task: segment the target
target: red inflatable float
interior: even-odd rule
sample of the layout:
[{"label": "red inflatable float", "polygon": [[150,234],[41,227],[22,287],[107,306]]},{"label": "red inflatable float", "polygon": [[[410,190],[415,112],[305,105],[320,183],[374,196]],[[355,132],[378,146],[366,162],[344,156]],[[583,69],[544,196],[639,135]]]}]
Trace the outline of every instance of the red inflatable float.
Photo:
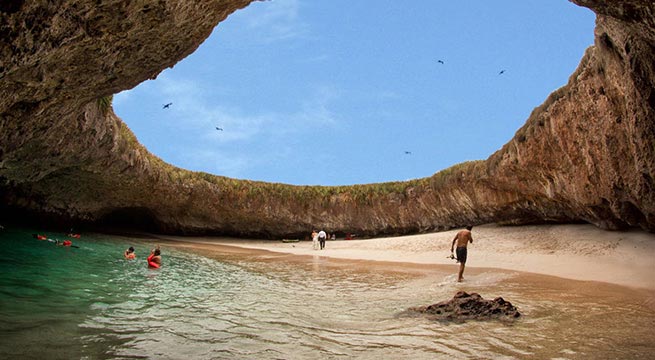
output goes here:
[{"label": "red inflatable float", "polygon": [[153,253],[149,255],[147,259],[148,267],[151,268],[159,268],[160,266],[161,265],[153,261],[153,259],[155,256],[155,254]]}]

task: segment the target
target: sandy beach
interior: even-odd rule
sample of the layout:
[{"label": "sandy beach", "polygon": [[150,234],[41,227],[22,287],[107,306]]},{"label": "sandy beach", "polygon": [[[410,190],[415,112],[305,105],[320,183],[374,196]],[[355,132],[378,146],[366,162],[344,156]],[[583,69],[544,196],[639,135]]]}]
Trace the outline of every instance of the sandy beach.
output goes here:
[{"label": "sandy beach", "polygon": [[[638,231],[603,231],[591,225],[546,225],[503,227],[495,225],[486,225],[473,228],[474,242],[469,245],[469,254],[466,272],[475,273],[478,268],[493,268],[555,276],[568,279],[603,282],[636,288],[655,290],[655,234]],[[395,263],[400,268],[403,263],[441,266],[452,266],[453,272],[457,269],[456,261],[449,259],[451,242],[457,230],[437,233],[361,240],[328,240],[324,250],[313,250],[311,241],[288,243],[280,241],[245,240],[226,238],[198,237],[179,237],[167,236],[162,238],[189,243],[225,245],[247,249],[255,249],[304,256],[318,256],[338,259],[361,260]]]}]

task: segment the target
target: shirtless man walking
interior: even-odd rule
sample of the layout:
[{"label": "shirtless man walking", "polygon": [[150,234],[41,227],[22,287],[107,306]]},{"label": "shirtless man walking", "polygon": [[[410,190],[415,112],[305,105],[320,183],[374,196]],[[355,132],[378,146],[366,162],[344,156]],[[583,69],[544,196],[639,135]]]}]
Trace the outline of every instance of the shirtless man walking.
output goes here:
[{"label": "shirtless man walking", "polygon": [[458,282],[461,282],[463,279],[463,274],[467,257],[467,246],[469,242],[473,243],[472,235],[471,234],[472,226],[466,226],[466,230],[462,230],[458,232],[452,242],[451,247],[451,254],[453,251],[453,247],[457,241],[456,255],[457,259],[460,264],[459,272],[458,277]]}]

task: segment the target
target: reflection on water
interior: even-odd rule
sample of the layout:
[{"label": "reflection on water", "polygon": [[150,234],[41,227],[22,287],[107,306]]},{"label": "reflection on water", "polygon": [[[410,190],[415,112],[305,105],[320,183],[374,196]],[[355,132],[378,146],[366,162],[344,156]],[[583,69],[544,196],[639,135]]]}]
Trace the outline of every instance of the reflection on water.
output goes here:
[{"label": "reflection on water", "polygon": [[[157,271],[148,270],[143,259],[150,245],[135,240],[101,237],[79,239],[80,249],[59,249],[24,239],[25,233],[0,234],[5,250],[1,253],[0,312],[0,358],[50,357],[54,358],[261,359],[328,359],[345,358],[378,359],[490,358],[581,359],[650,358],[655,351],[653,292],[629,291],[615,286],[567,281],[490,270],[468,276],[465,284],[456,284],[454,275],[433,270],[427,273],[400,272],[367,263],[334,262],[321,257],[292,258],[176,249],[164,244],[164,267]],[[494,321],[453,324],[435,322],[419,317],[401,317],[396,315],[410,307],[428,304],[451,298],[457,290],[478,292],[486,298],[502,296],[517,306],[524,316],[512,325]],[[128,244],[136,245],[140,261],[126,262],[119,257]]]}]

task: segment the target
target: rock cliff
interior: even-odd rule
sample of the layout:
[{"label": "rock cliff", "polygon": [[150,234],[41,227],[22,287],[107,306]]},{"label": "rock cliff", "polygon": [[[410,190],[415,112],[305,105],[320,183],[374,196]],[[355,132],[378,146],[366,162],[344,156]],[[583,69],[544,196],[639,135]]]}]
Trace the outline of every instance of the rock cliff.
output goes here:
[{"label": "rock cliff", "polygon": [[655,232],[655,22],[655,6],[651,0],[572,0],[591,9],[597,14],[595,45],[589,48],[566,86],[555,91],[535,110],[510,142],[486,160],[459,164],[427,178],[406,182],[334,187],[311,187],[238,180],[175,168],[149,153],[111,109],[111,95],[153,77],[194,51],[218,23],[233,12],[248,5],[251,0],[141,1],[100,0],[56,0],[45,2],[12,1],[0,3],[0,202],[4,216],[24,216],[92,226],[126,227],[159,232],[267,237],[304,236],[312,227],[370,235],[401,234],[445,229],[470,224],[497,222],[511,224],[554,222],[589,222],[606,229],[636,227]]}]

